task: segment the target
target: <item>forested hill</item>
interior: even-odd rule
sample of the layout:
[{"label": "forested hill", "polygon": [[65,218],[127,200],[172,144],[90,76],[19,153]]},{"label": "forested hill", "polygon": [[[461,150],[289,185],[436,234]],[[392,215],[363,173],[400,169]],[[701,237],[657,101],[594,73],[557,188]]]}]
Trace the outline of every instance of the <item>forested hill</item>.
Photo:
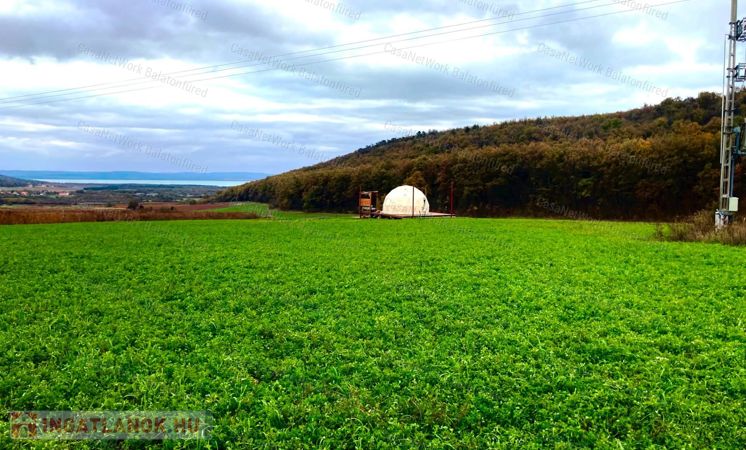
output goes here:
[{"label": "forested hill", "polygon": [[[580,217],[618,219],[657,219],[684,215],[706,208],[715,208],[718,193],[720,121],[721,98],[718,94],[704,93],[695,98],[666,100],[658,105],[613,114],[514,121],[485,127],[476,126],[440,132],[420,132],[413,136],[384,141],[331,161],[250,183],[221,192],[216,199],[223,201],[266,201],[280,208],[313,211],[355,211],[359,188],[386,192],[401,184],[412,184],[425,190],[434,210],[447,210],[451,181],[455,184],[456,209],[462,215],[570,215]],[[744,193],[743,167],[739,167],[737,193]],[[746,94],[739,95],[739,111],[745,111]]]}]

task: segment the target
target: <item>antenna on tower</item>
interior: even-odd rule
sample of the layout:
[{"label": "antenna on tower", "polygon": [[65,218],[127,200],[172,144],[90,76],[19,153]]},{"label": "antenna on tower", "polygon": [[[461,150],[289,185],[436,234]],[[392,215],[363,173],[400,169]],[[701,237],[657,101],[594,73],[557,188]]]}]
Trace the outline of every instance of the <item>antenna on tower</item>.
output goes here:
[{"label": "antenna on tower", "polygon": [[736,83],[743,83],[746,79],[746,64],[736,62],[737,43],[746,41],[744,26],[746,19],[738,20],[737,0],[731,0],[731,10],[730,31],[726,43],[728,48],[724,70],[725,81],[724,86],[721,137],[721,172],[719,205],[716,215],[716,226],[720,228],[730,225],[733,221],[739,206],[739,198],[734,196],[735,170],[739,159],[744,155],[743,148],[743,140],[744,129],[735,125],[735,109]]}]

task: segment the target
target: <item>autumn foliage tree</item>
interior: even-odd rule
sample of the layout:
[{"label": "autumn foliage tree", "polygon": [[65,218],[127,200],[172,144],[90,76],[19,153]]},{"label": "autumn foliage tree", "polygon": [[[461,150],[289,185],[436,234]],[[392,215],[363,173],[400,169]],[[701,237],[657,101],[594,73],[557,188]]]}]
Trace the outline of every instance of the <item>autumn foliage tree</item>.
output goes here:
[{"label": "autumn foliage tree", "polygon": [[[215,199],[223,201],[263,201],[280,208],[313,211],[356,211],[357,192],[361,188],[386,192],[402,184],[412,184],[426,192],[434,210],[448,210],[451,181],[456,185],[457,213],[478,216],[499,216],[515,214],[538,216],[557,215],[556,211],[538,205],[550,204],[601,219],[656,219],[684,216],[705,208],[715,209],[718,190],[719,165],[720,95],[705,92],[696,98],[664,100],[661,104],[618,113],[576,117],[543,118],[508,122],[484,127],[475,126],[441,132],[427,131],[414,136],[384,141],[330,161],[223,191]],[[739,166],[737,192],[744,192],[743,168]],[[738,95],[739,110],[746,111],[746,95]]]}]

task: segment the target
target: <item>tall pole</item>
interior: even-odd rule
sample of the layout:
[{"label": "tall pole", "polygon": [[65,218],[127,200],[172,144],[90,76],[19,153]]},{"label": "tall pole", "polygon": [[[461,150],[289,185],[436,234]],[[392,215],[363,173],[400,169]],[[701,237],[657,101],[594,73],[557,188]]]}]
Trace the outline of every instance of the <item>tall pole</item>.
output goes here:
[{"label": "tall pole", "polygon": [[725,79],[722,119],[721,152],[720,158],[721,164],[720,193],[718,210],[716,214],[716,225],[721,228],[732,223],[738,208],[738,200],[734,195],[734,180],[736,160],[740,151],[741,128],[734,126],[735,110],[736,83],[739,77],[739,67],[736,60],[737,44],[739,40],[743,40],[743,21],[738,21],[737,0],[731,0],[730,30],[727,40],[727,53],[724,73]]},{"label": "tall pole", "polygon": [[737,15],[737,6],[738,8],[737,0],[732,0],[731,3],[731,23],[732,23],[736,22],[738,18]]},{"label": "tall pole", "polygon": [[412,217],[415,217],[415,188],[416,187],[412,186]]},{"label": "tall pole", "polygon": [[450,212],[451,216],[454,216],[454,181],[451,181],[450,192]]}]

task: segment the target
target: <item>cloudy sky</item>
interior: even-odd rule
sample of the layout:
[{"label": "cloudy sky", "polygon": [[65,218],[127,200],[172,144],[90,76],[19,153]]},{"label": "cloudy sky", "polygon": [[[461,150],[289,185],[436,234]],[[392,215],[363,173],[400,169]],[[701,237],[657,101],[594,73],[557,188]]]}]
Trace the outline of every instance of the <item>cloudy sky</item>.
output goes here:
[{"label": "cloudy sky", "polygon": [[4,0],[0,4],[0,170],[151,171],[232,171],[277,173],[328,159],[382,140],[419,130],[442,129],[530,117],[587,114],[617,111],[660,102],[666,96],[694,96],[702,90],[720,91],[723,44],[730,6],[726,0],[594,0],[538,0],[529,2],[510,0],[346,0],[340,3],[316,0]]}]

